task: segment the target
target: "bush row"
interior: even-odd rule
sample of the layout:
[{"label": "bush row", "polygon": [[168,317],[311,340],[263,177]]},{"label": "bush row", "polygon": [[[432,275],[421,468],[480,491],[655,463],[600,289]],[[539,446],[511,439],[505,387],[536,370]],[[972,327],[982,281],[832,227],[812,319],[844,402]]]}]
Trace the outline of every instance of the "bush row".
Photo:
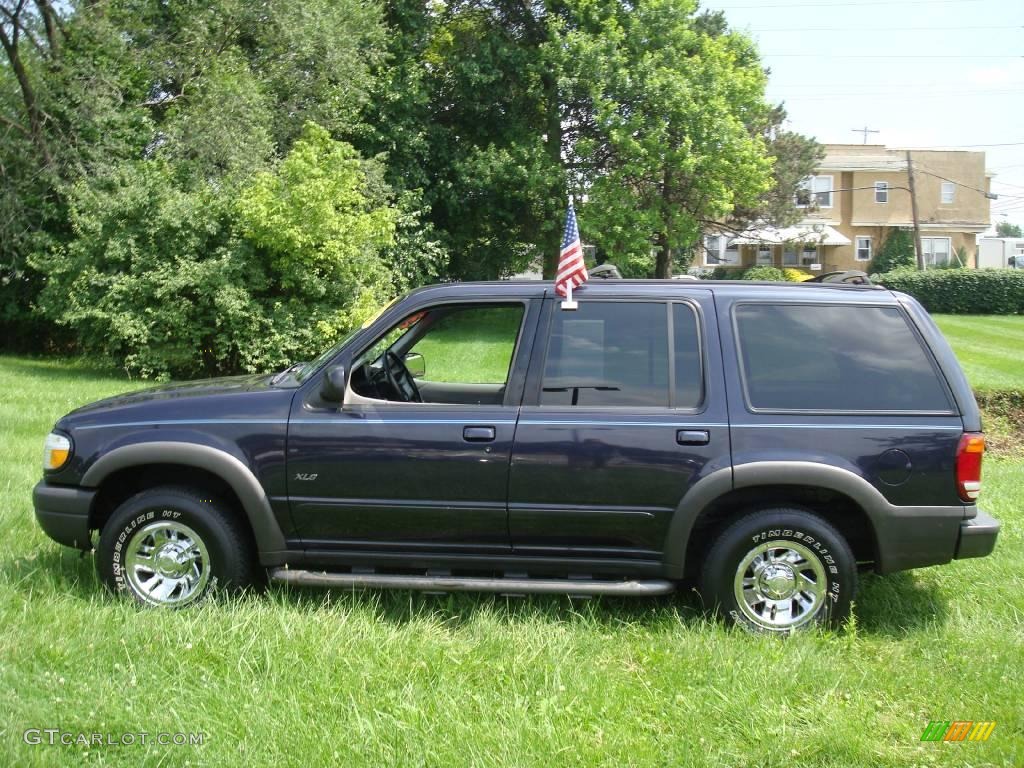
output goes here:
[{"label": "bush row", "polygon": [[734,268],[716,267],[709,273],[700,276],[705,279],[722,280],[743,280],[801,282],[811,279],[811,275],[801,270],[793,268],[780,269],[772,266],[760,265],[743,270]]},{"label": "bush row", "polygon": [[926,271],[906,270],[897,270],[874,277],[874,281],[890,289],[906,293],[917,299],[929,312],[959,314],[1024,314],[1024,270],[939,269]]}]

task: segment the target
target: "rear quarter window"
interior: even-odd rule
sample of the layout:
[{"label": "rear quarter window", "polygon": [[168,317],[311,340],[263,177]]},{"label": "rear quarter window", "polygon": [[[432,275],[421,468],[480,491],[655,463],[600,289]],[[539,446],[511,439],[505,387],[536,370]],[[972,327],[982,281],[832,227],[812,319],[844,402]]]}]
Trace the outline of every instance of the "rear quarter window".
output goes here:
[{"label": "rear quarter window", "polygon": [[934,364],[898,307],[840,305],[744,303],[734,309],[735,329],[747,402],[753,409],[789,411],[948,412],[952,410],[947,391]]}]

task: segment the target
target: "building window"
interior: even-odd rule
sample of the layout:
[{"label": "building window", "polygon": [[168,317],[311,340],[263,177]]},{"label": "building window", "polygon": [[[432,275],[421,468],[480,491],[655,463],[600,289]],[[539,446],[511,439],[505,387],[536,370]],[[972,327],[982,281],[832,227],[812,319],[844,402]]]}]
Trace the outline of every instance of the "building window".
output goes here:
[{"label": "building window", "polygon": [[797,207],[808,207],[815,206],[821,208],[831,208],[833,204],[833,176],[829,175],[807,177],[801,182],[797,189],[795,203]]},{"label": "building window", "polygon": [[951,255],[951,240],[947,237],[926,237],[921,239],[921,243],[925,268],[946,266],[950,263]]},{"label": "building window", "polygon": [[872,256],[871,243],[871,237],[863,236],[856,237],[856,261],[870,261]]},{"label": "building window", "polygon": [[767,245],[760,245],[757,252],[756,263],[759,265],[766,265],[770,266],[773,265],[773,256],[772,247]]},{"label": "building window", "polygon": [[711,235],[704,238],[704,266],[740,266],[739,246],[732,239],[722,235]]},{"label": "building window", "polygon": [[941,186],[941,202],[944,204],[951,204],[954,202],[955,188],[955,184],[951,182],[943,182]]},{"label": "building window", "polygon": [[799,265],[799,261],[796,246],[788,243],[787,245],[783,246],[782,263],[784,267],[788,266],[795,267]]},{"label": "building window", "polygon": [[806,267],[819,263],[818,258],[818,246],[815,244],[804,244],[801,254],[801,261],[800,265]]},{"label": "building window", "polygon": [[877,181],[874,183],[875,203],[887,203],[888,199],[889,183],[885,181]]}]

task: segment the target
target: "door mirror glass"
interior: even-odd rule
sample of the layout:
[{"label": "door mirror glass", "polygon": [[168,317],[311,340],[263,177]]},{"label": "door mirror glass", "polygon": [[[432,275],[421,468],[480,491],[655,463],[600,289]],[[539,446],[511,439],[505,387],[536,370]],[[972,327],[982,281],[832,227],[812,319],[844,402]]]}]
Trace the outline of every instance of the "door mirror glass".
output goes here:
[{"label": "door mirror glass", "polygon": [[321,397],[328,402],[342,402],[344,398],[346,386],[346,371],[344,367],[339,365],[328,368],[321,383]]},{"label": "door mirror glass", "polygon": [[416,352],[409,352],[404,357],[404,361],[406,368],[411,376],[418,379],[424,377],[426,373],[426,365],[424,356]]}]

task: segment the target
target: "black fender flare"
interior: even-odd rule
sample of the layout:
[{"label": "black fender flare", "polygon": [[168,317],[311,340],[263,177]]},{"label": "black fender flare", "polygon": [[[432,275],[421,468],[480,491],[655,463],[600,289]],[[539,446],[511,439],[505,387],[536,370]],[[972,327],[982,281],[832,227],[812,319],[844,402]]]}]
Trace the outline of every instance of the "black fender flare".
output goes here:
[{"label": "black fender flare", "polygon": [[[886,515],[896,510],[878,490],[864,478],[847,469],[832,465],[813,462],[787,460],[752,462],[718,470],[702,478],[689,489],[676,509],[670,524],[666,542],[664,564],[668,577],[681,578],[684,572],[686,553],[694,524],[704,511],[720,497],[732,490],[765,485],[790,485],[826,489],[848,496],[866,512],[876,539],[876,545],[880,545],[879,532],[886,530]],[[880,558],[885,558],[884,548],[878,546]]]},{"label": "black fender flare", "polygon": [[264,565],[278,565],[284,563],[286,548],[285,539],[274,515],[265,491],[248,467],[236,457],[222,450],[197,443],[166,441],[155,441],[121,446],[102,456],[91,465],[82,478],[81,485],[88,487],[99,487],[108,476],[120,470],[146,464],[180,464],[204,469],[218,476],[232,488],[240,501],[256,540],[260,562]]}]

